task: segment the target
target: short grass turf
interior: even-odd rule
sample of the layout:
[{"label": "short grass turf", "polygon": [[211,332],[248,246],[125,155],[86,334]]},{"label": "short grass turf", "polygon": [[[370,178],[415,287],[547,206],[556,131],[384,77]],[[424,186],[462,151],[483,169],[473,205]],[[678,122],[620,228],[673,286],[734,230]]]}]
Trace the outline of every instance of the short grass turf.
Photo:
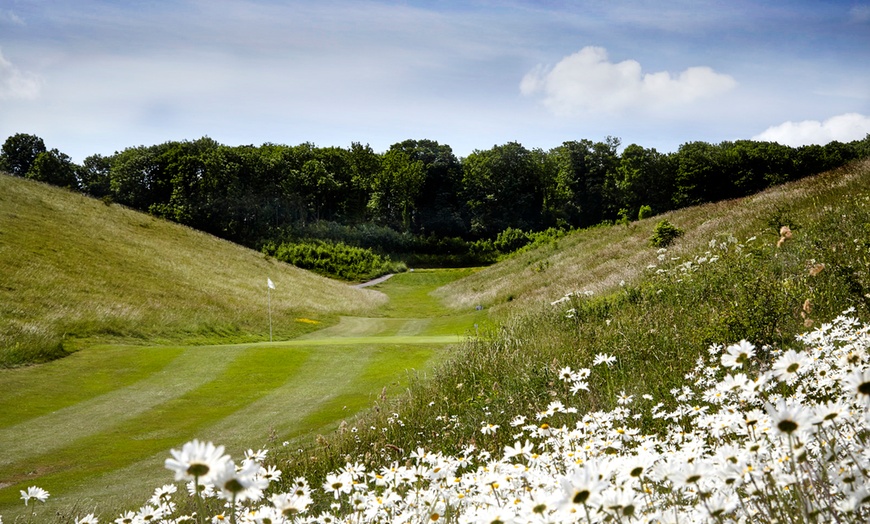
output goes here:
[{"label": "short grass turf", "polygon": [[486,321],[486,311],[450,312],[429,294],[433,289],[471,271],[421,271],[400,275],[376,287],[400,305],[377,312],[381,317],[344,317],[336,324],[296,340],[213,346],[151,346],[105,345],[87,347],[63,359],[41,365],[0,371],[0,404],[7,408],[0,413],[0,514],[12,519],[23,510],[18,491],[36,484],[52,493],[53,506],[68,511],[77,508],[109,510],[143,503],[152,488],[173,479],[162,465],[170,450],[195,437],[221,444],[237,459],[250,447],[293,446],[318,433],[328,433],[385,394],[395,395],[411,374],[428,371],[450,345],[472,331],[474,324]]}]

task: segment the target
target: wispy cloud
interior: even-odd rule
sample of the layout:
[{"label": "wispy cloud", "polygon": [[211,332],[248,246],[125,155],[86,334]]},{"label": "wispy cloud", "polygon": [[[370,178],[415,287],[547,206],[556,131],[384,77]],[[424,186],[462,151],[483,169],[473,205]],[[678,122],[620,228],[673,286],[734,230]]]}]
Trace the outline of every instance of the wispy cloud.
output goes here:
[{"label": "wispy cloud", "polygon": [[0,10],[0,24],[10,24],[23,27],[27,25],[24,20],[14,12],[11,10]]},{"label": "wispy cloud", "polygon": [[824,121],[808,120],[797,122],[789,121],[769,128],[760,134],[753,137],[754,140],[770,141],[794,147],[813,144],[823,145],[835,140],[845,142],[862,139],[870,133],[870,117],[857,113],[848,113],[832,117]]},{"label": "wispy cloud", "polygon": [[870,23],[870,4],[859,4],[852,7],[849,12],[851,21],[858,24]]},{"label": "wispy cloud", "polygon": [[590,46],[564,58],[552,68],[540,65],[525,75],[520,84],[520,90],[525,96],[541,95],[545,106],[557,115],[572,115],[586,113],[618,113],[628,110],[656,110],[686,105],[700,99],[712,97],[733,89],[738,84],[731,76],[719,73],[708,67],[691,67],[674,76],[667,72],[643,73],[641,64],[634,60],[627,60],[616,63],[610,61],[606,49]]},{"label": "wispy cloud", "polygon": [[32,73],[26,72],[22,72],[3,56],[2,51],[0,51],[0,100],[7,99],[35,99],[39,94],[42,82],[39,76]]}]

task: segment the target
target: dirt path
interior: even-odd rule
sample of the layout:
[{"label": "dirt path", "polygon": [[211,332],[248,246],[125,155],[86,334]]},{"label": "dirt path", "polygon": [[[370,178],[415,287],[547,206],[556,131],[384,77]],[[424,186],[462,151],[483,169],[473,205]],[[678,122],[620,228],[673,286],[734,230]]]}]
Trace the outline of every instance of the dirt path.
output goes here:
[{"label": "dirt path", "polygon": [[392,273],[379,277],[370,281],[354,285],[353,287],[359,288],[363,288],[373,286],[381,283],[385,281],[394,276],[395,275]]}]

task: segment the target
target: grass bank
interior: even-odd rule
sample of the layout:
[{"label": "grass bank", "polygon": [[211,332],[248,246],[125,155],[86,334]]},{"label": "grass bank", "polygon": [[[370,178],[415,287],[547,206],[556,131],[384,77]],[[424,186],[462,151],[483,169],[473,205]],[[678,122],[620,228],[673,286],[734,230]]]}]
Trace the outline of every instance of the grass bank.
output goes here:
[{"label": "grass bank", "polygon": [[276,339],[291,338],[319,327],[298,318],[330,323],[340,315],[370,312],[387,301],[384,295],[323,278],[218,238],[131,210],[29,180],[0,174],[0,319],[0,368],[51,360],[98,341],[178,342],[204,344],[269,340],[266,278],[276,283],[270,300]]}]

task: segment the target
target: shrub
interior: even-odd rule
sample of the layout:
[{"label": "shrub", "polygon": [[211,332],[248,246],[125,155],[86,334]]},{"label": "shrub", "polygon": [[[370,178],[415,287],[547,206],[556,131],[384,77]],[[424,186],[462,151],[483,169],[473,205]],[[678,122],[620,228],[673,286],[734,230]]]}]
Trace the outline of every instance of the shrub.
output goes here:
[{"label": "shrub", "polygon": [[654,247],[663,248],[669,246],[673,241],[684,233],[684,231],[672,224],[666,219],[658,222],[654,229],[653,234],[650,240],[650,244]]},{"label": "shrub", "polygon": [[519,229],[510,227],[499,233],[494,242],[494,246],[500,253],[509,253],[517,250],[530,243],[532,239],[529,234]]},{"label": "shrub", "polygon": [[320,241],[306,241],[297,243],[288,242],[279,244],[268,243],[262,248],[265,254],[303,269],[307,269],[325,276],[351,281],[365,281],[388,273],[406,270],[404,264],[393,263],[389,257],[375,254],[372,250],[350,246],[341,242],[335,243]]},{"label": "shrub", "polygon": [[653,216],[652,208],[648,205],[642,205],[639,210],[638,215],[638,220],[642,220]]}]

